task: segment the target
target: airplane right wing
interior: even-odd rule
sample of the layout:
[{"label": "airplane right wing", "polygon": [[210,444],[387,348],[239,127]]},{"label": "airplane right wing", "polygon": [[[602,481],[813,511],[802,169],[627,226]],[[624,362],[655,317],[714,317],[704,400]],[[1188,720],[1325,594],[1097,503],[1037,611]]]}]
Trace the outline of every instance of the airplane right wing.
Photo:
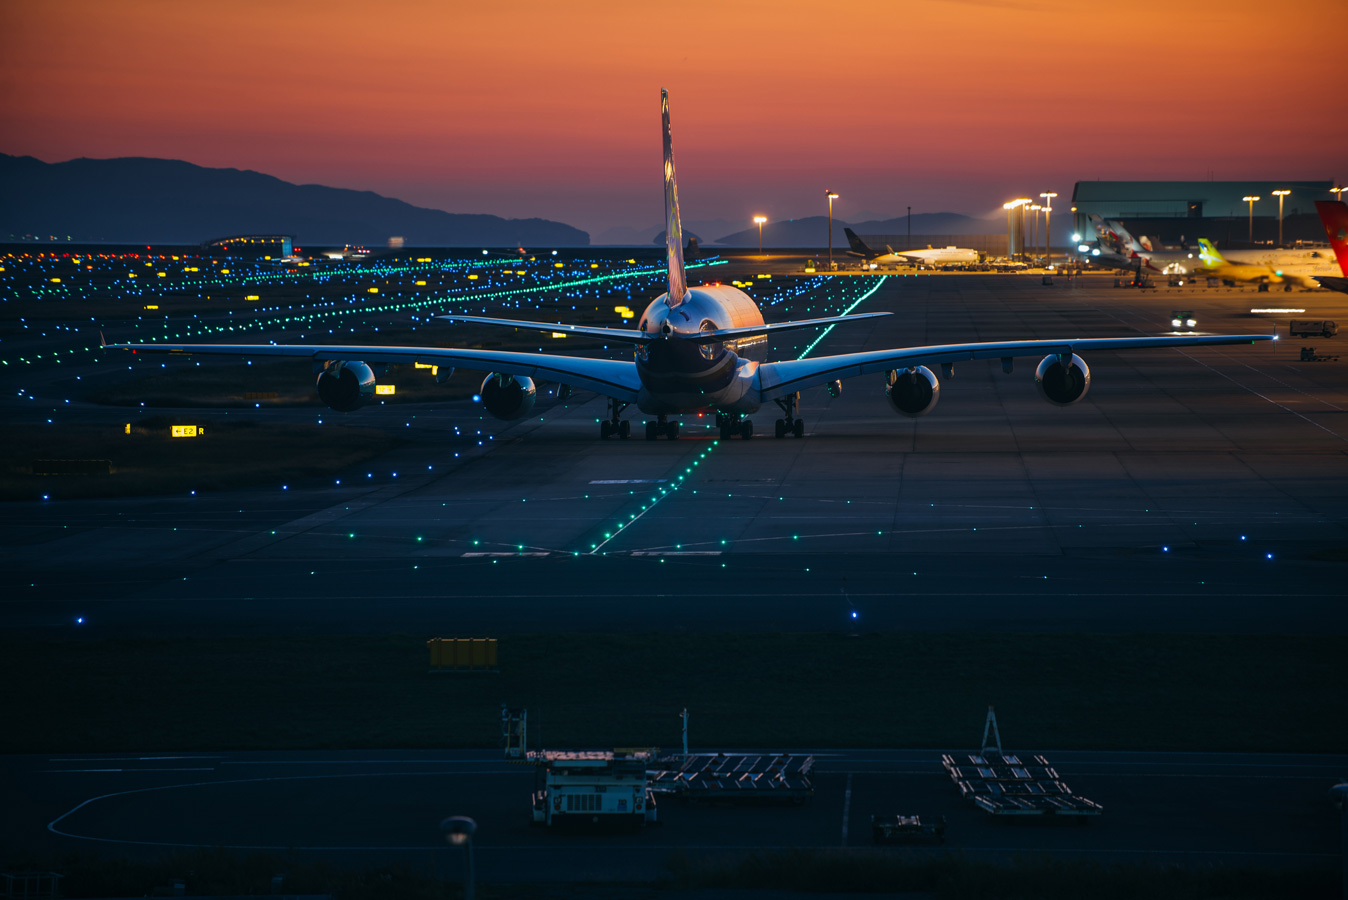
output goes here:
[{"label": "airplane right wing", "polygon": [[956,345],[936,345],[864,352],[761,364],[758,369],[760,396],[763,401],[779,398],[803,389],[843,378],[921,365],[946,364],[969,360],[1069,354],[1092,350],[1123,350],[1165,347],[1216,345],[1250,343],[1276,339],[1271,335],[1195,335],[1191,336],[1169,336],[975,343]]}]

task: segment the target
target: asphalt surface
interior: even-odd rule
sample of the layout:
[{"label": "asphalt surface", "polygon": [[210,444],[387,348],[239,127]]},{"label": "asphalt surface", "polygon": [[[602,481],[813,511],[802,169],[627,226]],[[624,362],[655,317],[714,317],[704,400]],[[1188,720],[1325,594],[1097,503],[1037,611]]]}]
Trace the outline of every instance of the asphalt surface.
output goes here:
[{"label": "asphalt surface", "polygon": [[[344,422],[406,429],[412,443],[364,467],[327,479],[188,496],[8,503],[0,530],[3,632],[42,636],[439,632],[446,622],[471,632],[833,630],[1348,634],[1343,590],[1348,532],[1348,376],[1339,362],[1301,362],[1281,319],[1250,316],[1252,306],[1306,306],[1306,317],[1348,318],[1348,296],[1328,293],[1258,294],[1251,289],[1121,289],[1098,277],[1042,286],[1037,276],[946,275],[892,278],[856,311],[896,314],[826,334],[813,355],[956,341],[1150,334],[1168,330],[1171,309],[1194,309],[1204,332],[1266,333],[1281,325],[1284,340],[1251,346],[1093,354],[1090,395],[1072,408],[1051,407],[1036,396],[1031,361],[1005,376],[996,361],[959,365],[930,416],[910,421],[890,412],[879,377],[850,380],[836,400],[818,389],[803,394],[804,439],[770,437],[775,410],[755,416],[759,437],[719,442],[709,422],[686,416],[680,441],[598,440],[603,401],[581,393],[516,424],[491,421],[468,402],[360,409]],[[393,857],[434,869],[443,853],[433,825],[449,813],[473,814],[482,824],[478,863],[484,880],[534,872],[547,879],[654,878],[675,849],[703,852],[757,846],[864,845],[870,813],[939,812],[951,818],[950,846],[981,855],[1044,851],[1066,856],[1327,866],[1336,862],[1337,824],[1324,790],[1348,770],[1348,757],[1052,753],[1072,788],[1104,804],[1107,814],[1083,829],[1005,825],[961,805],[931,750],[821,754],[816,797],[802,809],[661,810],[662,824],[635,835],[600,838],[543,834],[524,821],[533,773],[492,753],[202,754],[95,759],[79,753],[0,759],[14,799],[4,817],[7,844],[142,853],[178,844],[294,848],[359,861]],[[24,371],[25,395],[0,397],[0,414],[13,423],[53,414],[31,395],[60,396],[72,377],[118,378],[118,360]],[[57,407],[65,420],[118,421],[125,413],[75,402]],[[246,410],[265,427],[313,420],[320,410]],[[823,313],[804,300],[768,320]]]}]

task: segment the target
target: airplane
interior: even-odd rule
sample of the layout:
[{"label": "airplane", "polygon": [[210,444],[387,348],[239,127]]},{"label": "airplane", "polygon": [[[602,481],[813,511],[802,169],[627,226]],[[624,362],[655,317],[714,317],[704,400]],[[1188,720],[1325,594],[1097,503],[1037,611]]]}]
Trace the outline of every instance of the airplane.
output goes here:
[{"label": "airplane", "polygon": [[422,362],[438,366],[436,377],[442,384],[456,366],[488,372],[478,393],[488,413],[505,421],[529,416],[537,395],[534,378],[594,391],[608,399],[608,414],[600,425],[600,438],[630,437],[630,422],[620,417],[632,403],[655,419],[646,421],[646,440],[679,438],[679,423],[668,416],[714,411],[722,439],[753,437],[752,414],[772,402],[784,413],[776,422],[776,437],[804,436],[804,421],[798,416],[801,390],[823,385],[834,398],[840,394],[842,378],[882,373],[889,406],[900,415],[917,418],[932,411],[940,397],[940,382],[929,366],[939,365],[948,379],[958,361],[999,359],[1008,374],[1016,357],[1042,357],[1033,375],[1039,394],[1050,404],[1065,406],[1079,402],[1087,393],[1092,375],[1079,352],[1248,343],[1274,339],[1269,334],[1071,338],[904,347],[773,362],[765,361],[769,334],[872,320],[890,313],[864,313],[766,324],[761,309],[738,287],[717,284],[687,287],[667,92],[661,91],[666,237],[667,291],[648,304],[634,330],[448,314],[444,319],[520,329],[590,335],[635,347],[632,360],[598,359],[526,352],[410,346],[126,343],[103,346],[137,352],[307,358],[313,362],[319,399],[333,410],[353,411],[376,396],[376,366]]},{"label": "airplane", "polygon": [[866,244],[849,228],[843,228],[851,248],[847,255],[861,258],[868,265],[873,268],[883,265],[927,265],[925,266],[975,264],[979,262],[978,252],[971,249],[959,248],[952,245],[945,248],[934,248],[929,245],[925,250],[894,251],[891,247],[886,246],[887,253],[881,254],[873,250]]},{"label": "airplane", "polygon": [[1342,201],[1315,201],[1317,212],[1325,228],[1328,239],[1335,253],[1343,277],[1335,276],[1313,276],[1321,286],[1331,290],[1348,293],[1348,204]]}]

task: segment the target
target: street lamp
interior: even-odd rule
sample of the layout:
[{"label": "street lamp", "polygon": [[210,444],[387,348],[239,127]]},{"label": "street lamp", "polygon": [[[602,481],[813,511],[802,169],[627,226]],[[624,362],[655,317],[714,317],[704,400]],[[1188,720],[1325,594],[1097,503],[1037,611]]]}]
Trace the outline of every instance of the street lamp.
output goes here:
[{"label": "street lamp", "polygon": [[1252,229],[1253,203],[1262,199],[1258,196],[1246,196],[1241,199],[1249,204],[1249,229],[1248,242],[1253,244]]},{"label": "street lamp", "polygon": [[762,246],[762,232],[763,226],[767,220],[765,216],[754,216],[753,221],[757,224],[759,233],[759,251],[760,257],[763,253]]},{"label": "street lamp", "polygon": [[1031,203],[1028,208],[1032,211],[1031,234],[1030,245],[1038,249],[1037,225],[1040,211],[1042,207],[1040,205]]},{"label": "street lamp", "polygon": [[826,194],[828,201],[828,246],[829,270],[833,271],[834,267],[832,253],[832,220],[833,200],[838,199],[839,195],[832,191],[826,189]]},{"label": "street lamp", "polygon": [[1342,201],[1342,192],[1348,189],[1348,187],[1338,186],[1340,187],[1331,188],[1330,192],[1336,194],[1336,199]]},{"label": "street lamp", "polygon": [[440,824],[441,830],[449,844],[455,846],[465,846],[467,854],[467,867],[464,896],[465,900],[474,900],[474,872],[472,843],[476,828],[476,823],[472,818],[464,816],[453,816],[444,819]]},{"label": "street lamp", "polygon": [[1046,264],[1051,264],[1051,232],[1050,228],[1051,220],[1052,199],[1058,195],[1056,192],[1044,192],[1039,195],[1045,199],[1045,254]]},{"label": "street lamp", "polygon": [[1291,190],[1276,190],[1271,193],[1278,196],[1279,204],[1279,218],[1278,244],[1281,249],[1283,243],[1283,209],[1284,197],[1290,194]]},{"label": "street lamp", "polygon": [[1016,210],[1020,209],[1021,226],[1020,230],[1021,248],[1023,252],[1023,231],[1024,219],[1023,210],[1025,205],[1030,203],[1029,198],[1019,198],[1003,204],[1003,208],[1008,211],[1008,258],[1014,258],[1017,249],[1015,221]]}]

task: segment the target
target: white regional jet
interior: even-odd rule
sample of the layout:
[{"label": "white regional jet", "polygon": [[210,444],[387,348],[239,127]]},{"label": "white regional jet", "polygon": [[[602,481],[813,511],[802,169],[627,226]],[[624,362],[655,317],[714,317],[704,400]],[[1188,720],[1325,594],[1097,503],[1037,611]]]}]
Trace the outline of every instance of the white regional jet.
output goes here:
[{"label": "white regional jet", "polygon": [[850,247],[848,255],[860,258],[872,268],[896,265],[930,266],[967,265],[979,263],[979,253],[973,249],[961,248],[951,245],[944,248],[934,248],[930,246],[924,249],[900,251],[894,251],[892,247],[886,246],[887,253],[879,253],[873,250],[849,228],[843,228]]},{"label": "white regional jet", "polygon": [[673,414],[715,411],[722,438],[753,436],[750,416],[770,401],[782,409],[775,436],[803,436],[804,424],[797,415],[800,390],[824,384],[837,397],[843,378],[882,372],[889,404],[899,414],[913,418],[931,412],[939,399],[940,383],[928,365],[940,365],[948,375],[955,362],[998,358],[1008,373],[1015,357],[1041,357],[1034,375],[1039,392],[1049,403],[1066,406],[1082,400],[1090,385],[1090,371],[1077,352],[1181,346],[1248,343],[1272,339],[1265,334],[1054,339],[907,347],[775,362],[764,361],[768,333],[861,321],[888,313],[861,314],[767,324],[752,298],[732,285],[686,286],[667,93],[662,91],[664,178],[667,225],[668,291],[647,306],[636,329],[628,330],[452,315],[443,318],[540,331],[585,334],[634,345],[634,359],[612,360],[509,351],[363,345],[113,344],[110,348],[147,352],[308,358],[313,361],[320,400],[337,411],[352,411],[375,397],[375,366],[420,362],[439,365],[442,380],[447,367],[456,366],[489,372],[479,391],[486,410],[504,421],[528,416],[536,399],[535,378],[591,390],[609,398],[608,417],[601,425],[600,437],[629,437],[631,424],[620,416],[631,403],[655,418],[646,424],[646,439],[679,437],[678,423],[666,418]]}]

